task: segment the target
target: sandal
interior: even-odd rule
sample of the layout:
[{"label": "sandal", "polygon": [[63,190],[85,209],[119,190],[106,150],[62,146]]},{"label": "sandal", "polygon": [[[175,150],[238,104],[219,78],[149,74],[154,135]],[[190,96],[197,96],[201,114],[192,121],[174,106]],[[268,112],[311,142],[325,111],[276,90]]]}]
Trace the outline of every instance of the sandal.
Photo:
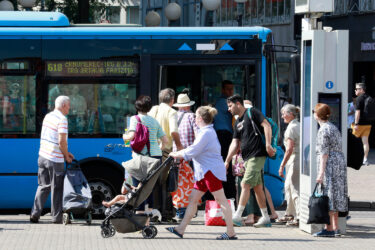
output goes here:
[{"label": "sandal", "polygon": [[235,235],[230,237],[229,236],[227,233],[223,233],[223,234],[215,239],[220,240],[236,240],[238,239]]},{"label": "sandal", "polygon": [[292,220],[291,220],[286,223],[286,226],[299,226],[299,220],[298,219],[294,219]]},{"label": "sandal", "polygon": [[282,218],[276,219],[276,222],[281,223],[285,223],[294,219],[294,216],[290,215],[284,215]]},{"label": "sandal", "polygon": [[180,238],[183,238],[183,235],[177,232],[175,228],[176,227],[167,227],[166,230],[174,234]]}]

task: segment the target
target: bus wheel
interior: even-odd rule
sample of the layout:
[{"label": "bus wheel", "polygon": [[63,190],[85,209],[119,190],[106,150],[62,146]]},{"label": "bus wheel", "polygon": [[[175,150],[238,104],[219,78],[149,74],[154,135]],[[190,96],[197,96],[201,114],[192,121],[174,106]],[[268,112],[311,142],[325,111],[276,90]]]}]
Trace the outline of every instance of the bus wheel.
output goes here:
[{"label": "bus wheel", "polygon": [[109,201],[113,199],[113,195],[111,187],[103,181],[97,181],[99,180],[92,182],[89,181],[89,183],[92,195],[92,203],[93,207],[92,212],[93,215],[104,215],[104,212],[106,208],[102,205],[102,201]]}]

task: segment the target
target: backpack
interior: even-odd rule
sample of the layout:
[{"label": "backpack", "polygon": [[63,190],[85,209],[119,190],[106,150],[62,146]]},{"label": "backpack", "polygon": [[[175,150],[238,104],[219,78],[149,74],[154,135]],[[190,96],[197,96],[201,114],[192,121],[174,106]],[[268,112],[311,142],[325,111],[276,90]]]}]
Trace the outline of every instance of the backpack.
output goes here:
[{"label": "backpack", "polygon": [[148,153],[150,153],[150,149],[149,134],[148,127],[143,124],[142,123],[138,115],[135,116],[138,122],[136,126],[135,136],[133,140],[131,141],[130,145],[134,152],[135,152],[140,154],[144,147],[147,145]]},{"label": "backpack", "polygon": [[367,121],[374,121],[375,119],[375,99],[370,96],[369,96],[365,99],[364,108],[364,116]]},{"label": "backpack", "polygon": [[[271,145],[275,150],[277,147],[278,134],[279,132],[278,127],[276,123],[270,118],[269,117],[265,117],[266,121],[267,120],[271,127],[272,133],[271,141]],[[264,134],[261,134],[260,129],[256,126],[255,126],[250,110],[252,108],[250,108],[246,111],[248,111],[248,115],[249,117],[256,135],[261,135],[262,140],[265,146],[265,138]],[[275,156],[271,158],[273,158],[277,155],[275,153]]]}]

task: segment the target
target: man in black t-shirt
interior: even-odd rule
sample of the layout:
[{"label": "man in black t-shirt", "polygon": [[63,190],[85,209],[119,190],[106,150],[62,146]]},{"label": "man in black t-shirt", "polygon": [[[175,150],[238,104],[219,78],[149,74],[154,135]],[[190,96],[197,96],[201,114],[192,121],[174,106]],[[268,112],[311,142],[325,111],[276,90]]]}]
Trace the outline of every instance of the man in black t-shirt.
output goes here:
[{"label": "man in black t-shirt", "polygon": [[[244,106],[242,97],[235,95],[227,98],[228,110],[234,115],[238,115],[239,117],[236,121],[234,128],[234,132],[233,137],[225,163],[226,167],[228,168],[230,162],[238,150],[240,144],[246,170],[241,183],[242,191],[240,197],[238,208],[233,216],[233,224],[240,226],[241,224],[241,216],[248,200],[250,195],[250,189],[254,188],[256,198],[262,214],[262,216],[254,226],[257,227],[270,226],[270,219],[267,211],[265,194],[263,189],[262,172],[265,162],[267,154],[273,156],[275,152],[271,145],[272,130],[270,125],[261,112],[255,108],[250,108],[251,118],[249,116],[248,111]],[[265,146],[262,140],[262,133],[265,137]]]},{"label": "man in black t-shirt", "polygon": [[361,137],[363,144],[364,150],[364,154],[363,165],[369,165],[367,158],[368,157],[369,149],[369,144],[368,139],[370,134],[371,128],[371,122],[367,120],[364,114],[365,102],[365,101],[368,97],[368,96],[365,91],[366,91],[366,87],[364,83],[356,83],[355,94],[358,96],[356,100],[355,109],[356,109],[355,114],[355,118],[354,127],[352,123],[353,133],[356,137]]}]

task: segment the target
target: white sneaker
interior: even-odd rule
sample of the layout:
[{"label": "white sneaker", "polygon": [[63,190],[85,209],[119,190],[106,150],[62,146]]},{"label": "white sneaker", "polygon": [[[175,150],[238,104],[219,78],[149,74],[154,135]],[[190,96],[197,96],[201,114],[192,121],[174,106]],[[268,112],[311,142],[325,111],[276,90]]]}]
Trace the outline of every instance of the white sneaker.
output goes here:
[{"label": "white sneaker", "polygon": [[261,217],[258,221],[258,222],[253,225],[253,226],[257,228],[264,227],[270,227],[272,226],[269,217],[268,219],[264,217]]},{"label": "white sneaker", "polygon": [[369,166],[368,160],[364,160],[363,163],[363,165],[368,166]]},{"label": "white sneaker", "polygon": [[159,222],[160,220],[161,222],[162,217],[160,211],[156,209],[153,209],[150,211],[144,213],[147,214],[151,215],[151,218],[153,218],[157,217]]},{"label": "white sneaker", "polygon": [[234,227],[235,226],[241,227],[242,225],[242,218],[237,216],[233,215],[232,219]]}]

